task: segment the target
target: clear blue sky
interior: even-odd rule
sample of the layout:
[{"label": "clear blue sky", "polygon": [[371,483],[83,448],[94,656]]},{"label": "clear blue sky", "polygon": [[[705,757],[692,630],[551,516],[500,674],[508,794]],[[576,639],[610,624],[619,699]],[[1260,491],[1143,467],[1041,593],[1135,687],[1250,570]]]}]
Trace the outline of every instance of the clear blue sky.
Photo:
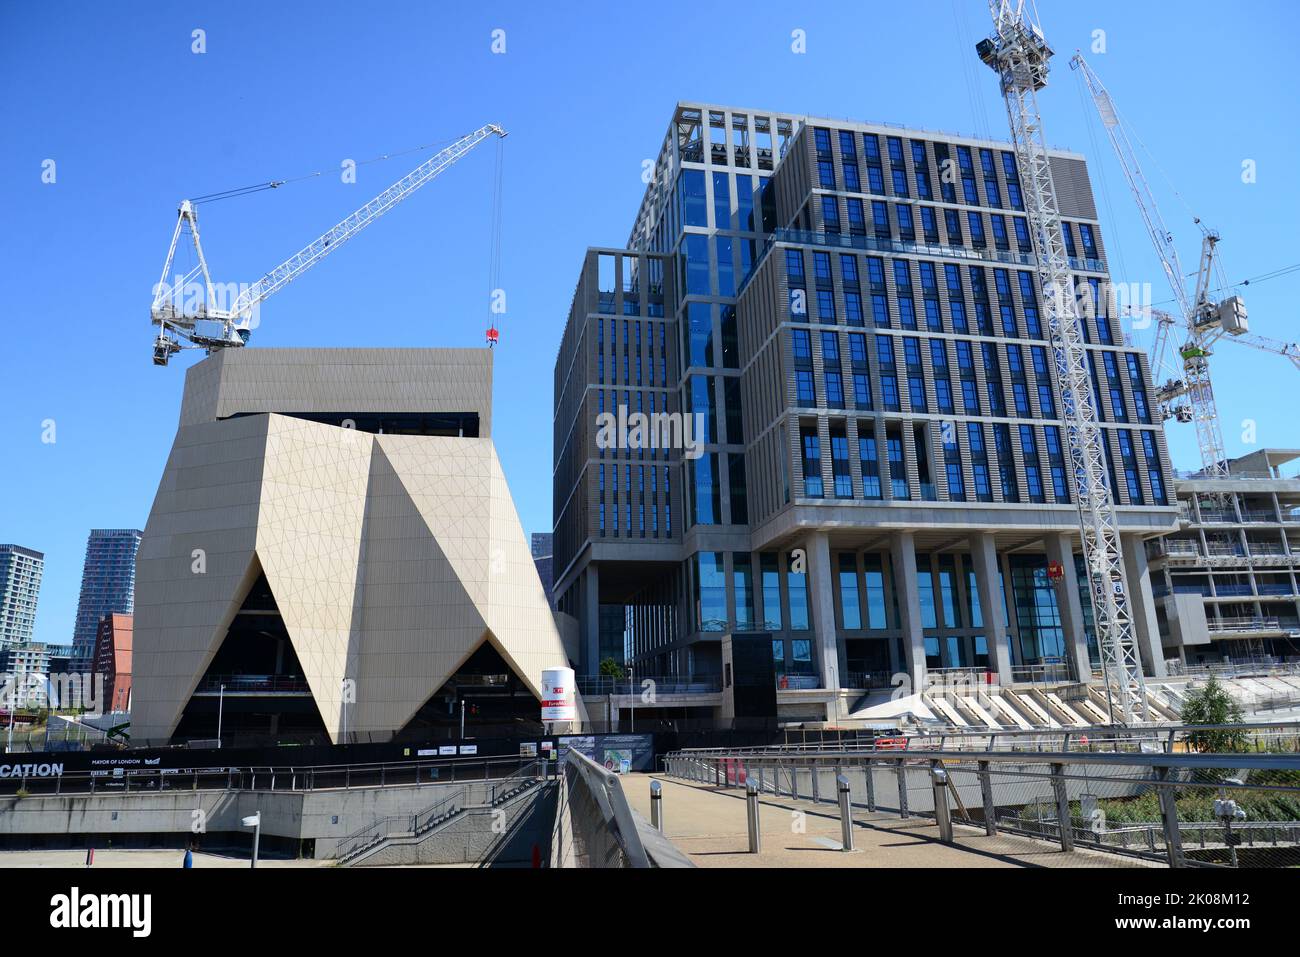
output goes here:
[{"label": "clear blue sky", "polygon": [[[657,153],[677,99],[692,99],[1005,137],[1006,119],[994,79],[971,52],[988,25],[979,0],[910,3],[586,4],[382,2],[176,3],[9,2],[0,7],[0,209],[4,339],[0,349],[0,539],[45,551],[47,566],[37,617],[38,640],[70,642],[86,536],[90,527],[143,527],[174,432],[187,356],[164,369],[151,366],[148,306],[181,198],[324,168],[324,178],[203,208],[205,247],[217,281],[251,281],[415,165],[416,156],[361,167],[356,186],[339,182],[339,164],[459,135],[491,120],[506,126],[503,280],[510,302],[496,356],[495,437],[526,530],[550,529],[553,361],[585,246],[623,244],[641,194],[641,162]],[[1293,67],[1300,17],[1295,3],[1039,2],[1045,30],[1061,55],[1043,102],[1049,142],[1089,154],[1115,279],[1155,282],[1158,300],[1168,295],[1110,149],[1065,60],[1105,29],[1108,52],[1089,59],[1169,176],[1199,215],[1224,233],[1223,255],[1234,280],[1300,261],[1299,143]],[[265,306],[253,346],[479,346],[486,323],[490,152],[470,157]],[[1300,375],[1283,359],[1226,346],[1214,367],[1229,454],[1245,452],[1239,422],[1254,418],[1260,445],[1300,446],[1294,399]],[[1299,274],[1249,288],[1253,329],[1278,338],[1296,338]],[[1166,217],[1193,269],[1197,236],[1183,208],[1151,167]],[[1198,464],[1190,427],[1169,427],[1176,468]],[[1257,161],[1258,183],[1240,182],[1242,159]],[[191,54],[191,31],[206,30],[207,53]],[[807,54],[790,52],[794,29],[806,30]],[[505,56],[489,49],[494,28],[506,30]],[[45,159],[56,160],[57,183],[40,182]],[[56,442],[40,441],[46,419],[56,421]]]}]

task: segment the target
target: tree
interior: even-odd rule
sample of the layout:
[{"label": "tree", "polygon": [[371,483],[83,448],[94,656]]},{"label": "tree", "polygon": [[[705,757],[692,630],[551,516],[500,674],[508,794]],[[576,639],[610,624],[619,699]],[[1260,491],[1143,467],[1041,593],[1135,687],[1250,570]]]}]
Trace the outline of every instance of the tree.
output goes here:
[{"label": "tree", "polygon": [[599,669],[600,676],[610,677],[617,680],[622,679],[626,676],[623,667],[612,657],[606,657],[600,662]]},{"label": "tree", "polygon": [[[1187,693],[1180,715],[1182,722],[1187,725],[1241,725],[1244,719],[1243,709],[1214,676],[1210,676],[1206,684]],[[1226,728],[1220,730],[1192,731],[1187,738],[1188,746],[1195,751],[1220,753],[1246,750],[1246,738],[1245,731]]]}]

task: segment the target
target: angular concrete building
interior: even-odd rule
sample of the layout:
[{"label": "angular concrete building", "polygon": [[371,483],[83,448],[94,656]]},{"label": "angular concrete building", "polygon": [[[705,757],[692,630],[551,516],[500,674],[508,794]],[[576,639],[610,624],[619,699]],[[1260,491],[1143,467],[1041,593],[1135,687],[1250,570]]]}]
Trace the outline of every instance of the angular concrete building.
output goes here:
[{"label": "angular concrete building", "polygon": [[395,349],[259,349],[220,352],[188,370],[178,432],[140,546],[137,568],[133,689],[133,740],[214,738],[221,735],[380,742],[398,733],[459,726],[463,709],[469,724],[505,725],[538,720],[541,671],[569,664],[490,436],[492,365],[489,350]]}]

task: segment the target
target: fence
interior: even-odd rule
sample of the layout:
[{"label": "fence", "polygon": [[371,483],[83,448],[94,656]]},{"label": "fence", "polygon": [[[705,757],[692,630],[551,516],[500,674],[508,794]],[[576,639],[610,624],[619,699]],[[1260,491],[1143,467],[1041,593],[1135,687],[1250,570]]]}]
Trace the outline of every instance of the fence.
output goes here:
[{"label": "fence", "polygon": [[648,868],[654,865],[649,856],[617,775],[609,771],[571,747],[563,758],[561,784],[552,840],[552,868]]},{"label": "fence", "polygon": [[62,795],[108,793],[152,793],[181,790],[224,790],[301,791],[490,780],[517,774],[536,759],[522,757],[458,758],[387,762],[291,766],[107,768],[88,772],[52,773],[53,764],[5,764],[7,775],[0,778],[0,793],[23,793],[33,795]]},{"label": "fence", "polygon": [[431,831],[471,807],[493,807],[533,787],[545,778],[546,768],[542,762],[533,759],[514,773],[498,780],[466,783],[453,789],[426,807],[413,813],[379,818],[340,841],[337,856],[341,863],[348,863],[361,854],[396,836],[418,837]]},{"label": "fence", "polygon": [[950,841],[969,850],[1020,859],[1048,850],[1040,842],[1050,842],[1063,852],[1094,851],[1071,859],[1073,864],[1117,864],[1125,857],[1164,863],[1172,867],[1211,866],[1300,867],[1300,756],[1275,754],[1044,753],[936,751],[924,753],[878,751],[799,752],[677,751],[665,757],[666,772],[682,779],[726,788],[756,782],[760,791],[780,797],[831,803],[836,802],[836,776],[843,774],[850,784],[850,804],[859,814],[891,815],[925,825],[946,813],[957,826]]}]

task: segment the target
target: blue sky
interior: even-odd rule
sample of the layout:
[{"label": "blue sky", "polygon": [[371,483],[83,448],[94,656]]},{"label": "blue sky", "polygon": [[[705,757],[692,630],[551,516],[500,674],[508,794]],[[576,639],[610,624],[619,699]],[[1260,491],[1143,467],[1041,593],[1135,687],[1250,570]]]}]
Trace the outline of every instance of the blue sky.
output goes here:
[{"label": "blue sky", "polygon": [[[507,127],[502,282],[509,296],[495,368],[495,437],[526,530],[550,529],[552,364],[585,247],[624,244],[643,189],[640,164],[658,151],[676,100],[689,99],[1006,137],[1006,118],[994,79],[971,52],[988,25],[979,0],[908,3],[588,4],[326,3],[7,3],[0,7],[0,210],[5,339],[0,347],[0,539],[43,550],[48,564],[37,617],[37,639],[66,643],[71,637],[86,535],[91,527],[143,527],[174,432],[187,355],[164,370],[150,363],[149,303],[181,198],[323,169],[320,178],[201,209],[205,248],[217,281],[252,281],[418,163],[418,154],[362,167],[355,186],[339,182],[338,165],[457,136],[492,120]],[[1300,8],[1288,0],[1228,7],[1222,3],[1040,2],[1043,27],[1060,55],[1052,84],[1041,96],[1049,142],[1089,154],[1114,279],[1154,282],[1157,300],[1169,297],[1109,146],[1065,61],[1104,29],[1107,51],[1088,58],[1189,206],[1221,232],[1229,279],[1247,278],[1300,261],[1295,225],[1300,218],[1300,137],[1290,68],[1300,31]],[[485,330],[491,150],[481,149],[264,306],[253,346],[478,346]],[[1228,346],[1214,358],[1215,377],[1228,452],[1245,453],[1241,421],[1255,420],[1257,445],[1300,446],[1292,399],[1300,379],[1286,360]],[[1248,287],[1252,328],[1274,338],[1296,338],[1298,274]],[[1167,220],[1191,269],[1199,240],[1187,212],[1147,160]],[[1169,427],[1176,468],[1198,464],[1191,427]],[[506,54],[491,53],[491,32],[505,29]],[[194,29],[206,30],[207,53],[191,53]],[[1256,162],[1257,183],[1241,182],[1242,160]],[[807,53],[790,50],[795,29],[806,31]],[[40,181],[46,159],[55,160],[56,182]],[[55,442],[41,442],[45,420],[55,421]]]}]

